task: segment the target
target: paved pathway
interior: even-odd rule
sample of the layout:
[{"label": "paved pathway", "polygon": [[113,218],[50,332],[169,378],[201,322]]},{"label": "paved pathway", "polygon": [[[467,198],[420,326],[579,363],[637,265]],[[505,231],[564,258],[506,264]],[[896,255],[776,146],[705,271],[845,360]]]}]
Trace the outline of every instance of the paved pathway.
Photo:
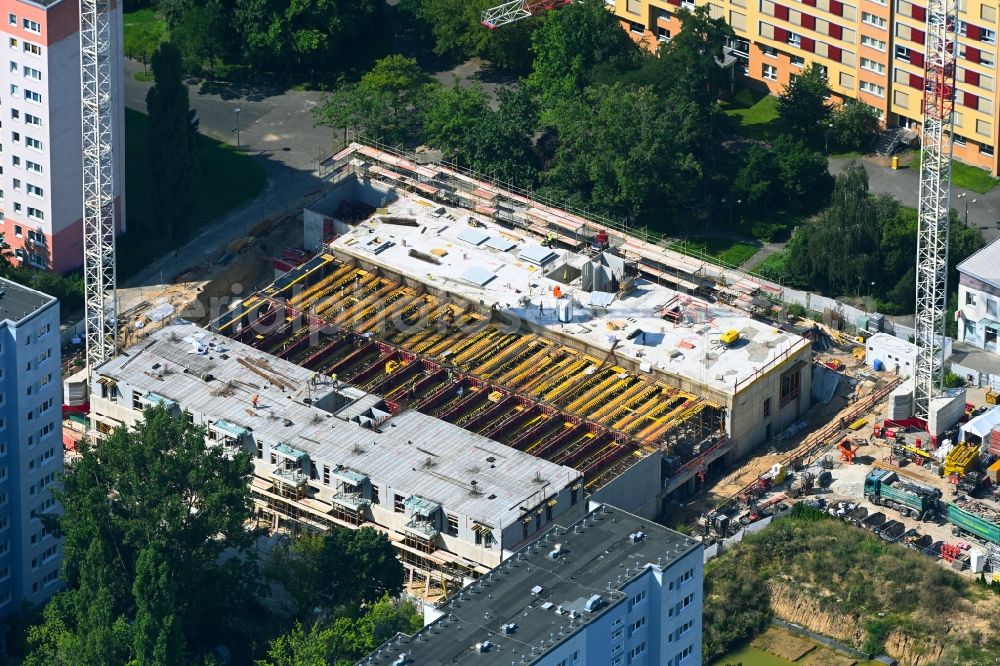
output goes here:
[{"label": "paved pathway", "polygon": [[[980,194],[953,187],[951,206],[958,212],[960,222],[965,220],[965,201],[969,201],[968,212],[968,225],[980,228],[988,242],[1000,237],[1000,186],[984,194]],[[890,194],[907,206],[918,207],[919,171],[907,167],[896,171],[864,159],[863,163],[869,175],[870,191],[878,193]],[[829,161],[830,173],[834,175],[841,173],[850,159],[833,157]],[[965,198],[958,197],[964,193]],[[976,203],[970,203],[974,198]]]},{"label": "paved pathway", "polygon": [[[240,108],[240,142],[243,149],[256,158],[265,171],[266,186],[257,197],[223,216],[178,251],[177,256],[168,254],[125,282],[124,287],[151,286],[167,282],[176,275],[202,262],[219,248],[245,234],[247,229],[265,218],[295,209],[308,194],[318,192],[323,184],[314,174],[318,161],[330,155],[332,132],[328,127],[314,127],[312,111],[322,100],[323,93],[295,91],[282,92],[247,86],[223,86],[205,92],[197,86],[189,86],[191,105],[198,113],[201,131],[209,137],[235,144],[236,108]],[[145,96],[151,84],[137,81],[131,75],[142,68],[140,63],[126,59],[125,104],[130,108],[146,112]],[[126,303],[124,298],[120,307],[124,309],[135,303]]]}]

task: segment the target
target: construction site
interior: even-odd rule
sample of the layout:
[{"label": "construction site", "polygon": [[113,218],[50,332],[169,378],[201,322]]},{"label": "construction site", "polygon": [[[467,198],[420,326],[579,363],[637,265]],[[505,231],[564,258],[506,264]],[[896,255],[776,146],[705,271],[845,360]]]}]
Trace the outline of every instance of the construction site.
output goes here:
[{"label": "construction site", "polygon": [[668,494],[695,492],[709,474],[793,425],[810,406],[810,341],[763,318],[772,308],[757,284],[710,274],[688,257],[674,262],[658,247],[555,209],[544,207],[447,169],[413,164],[393,154],[355,144],[334,158],[334,192],[307,207],[304,216],[305,245],[321,250],[249,299],[243,299],[214,323],[218,333],[386,398],[391,410],[416,409],[545,460],[579,470],[594,497],[649,517],[658,515]]}]

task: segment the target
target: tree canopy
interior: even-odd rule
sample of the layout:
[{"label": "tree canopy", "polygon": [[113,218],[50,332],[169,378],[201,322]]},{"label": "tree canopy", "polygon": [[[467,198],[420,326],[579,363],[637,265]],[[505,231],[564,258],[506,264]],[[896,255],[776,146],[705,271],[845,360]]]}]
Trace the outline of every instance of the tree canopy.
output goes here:
[{"label": "tree canopy", "polygon": [[789,130],[793,136],[815,146],[824,138],[831,111],[826,101],[829,94],[827,76],[824,68],[817,63],[812,63],[800,75],[793,77],[779,96],[777,109],[781,125]]},{"label": "tree canopy", "polygon": [[197,142],[197,122],[195,112],[190,109],[188,89],[182,78],[181,53],[175,45],[164,41],[153,55],[152,64],[155,82],[147,94],[146,101],[149,114],[150,147],[154,209],[160,230],[172,241],[183,235],[187,229],[184,223],[194,204],[195,186],[200,176]]},{"label": "tree canopy", "polygon": [[121,428],[94,444],[81,442],[78,459],[67,468],[61,485],[52,492],[64,510],[52,518],[50,528],[64,540],[61,576],[66,586],[45,608],[43,622],[29,630],[30,653],[25,664],[115,664],[136,663],[177,664],[200,663],[220,642],[239,634],[236,609],[248,608],[255,579],[254,558],[249,548],[254,535],[245,527],[252,513],[248,485],[252,467],[246,452],[228,460],[218,447],[207,448],[204,431],[159,408],[145,411],[145,420],[132,431]]}]

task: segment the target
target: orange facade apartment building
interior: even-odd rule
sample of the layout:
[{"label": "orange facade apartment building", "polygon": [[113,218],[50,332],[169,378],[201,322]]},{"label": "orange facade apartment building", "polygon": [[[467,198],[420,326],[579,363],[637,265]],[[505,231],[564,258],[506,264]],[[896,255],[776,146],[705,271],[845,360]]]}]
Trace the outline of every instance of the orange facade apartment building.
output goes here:
[{"label": "orange facade apartment building", "polygon": [[[825,68],[832,93],[841,99],[856,98],[878,109],[886,126],[901,126],[920,131],[923,84],[926,1],[883,0],[711,0],[711,16],[724,18],[736,33],[732,51],[737,60],[737,71],[779,93],[794,75],[815,61]],[[954,154],[957,159],[999,175],[997,149],[998,127],[997,58],[998,0],[960,0],[957,32],[959,45],[956,75]],[[606,0],[631,36],[653,50],[682,28],[676,14],[682,7],[694,10],[695,4],[686,0]]]}]

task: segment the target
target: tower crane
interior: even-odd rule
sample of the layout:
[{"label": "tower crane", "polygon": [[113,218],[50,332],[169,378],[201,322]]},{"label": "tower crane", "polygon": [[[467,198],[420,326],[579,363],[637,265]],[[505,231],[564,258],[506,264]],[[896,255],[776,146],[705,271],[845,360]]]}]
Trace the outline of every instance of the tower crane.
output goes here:
[{"label": "tower crane", "polygon": [[491,30],[537,14],[542,12],[551,10],[571,3],[573,0],[511,0],[494,7],[484,10],[481,15],[481,21],[484,26]]},{"label": "tower crane", "polygon": [[114,355],[117,347],[115,229],[112,150],[113,142],[112,72],[115,54],[111,24],[112,0],[80,0],[80,51],[83,184],[83,247],[84,261],[86,358],[88,371]]},{"label": "tower crane", "polygon": [[953,121],[955,86],[955,62],[957,46],[955,27],[957,4],[954,0],[927,0],[925,51],[925,90],[923,104],[916,268],[915,342],[918,348],[914,371],[914,402],[916,416],[925,420],[929,418],[931,400],[942,392],[947,285]]}]

